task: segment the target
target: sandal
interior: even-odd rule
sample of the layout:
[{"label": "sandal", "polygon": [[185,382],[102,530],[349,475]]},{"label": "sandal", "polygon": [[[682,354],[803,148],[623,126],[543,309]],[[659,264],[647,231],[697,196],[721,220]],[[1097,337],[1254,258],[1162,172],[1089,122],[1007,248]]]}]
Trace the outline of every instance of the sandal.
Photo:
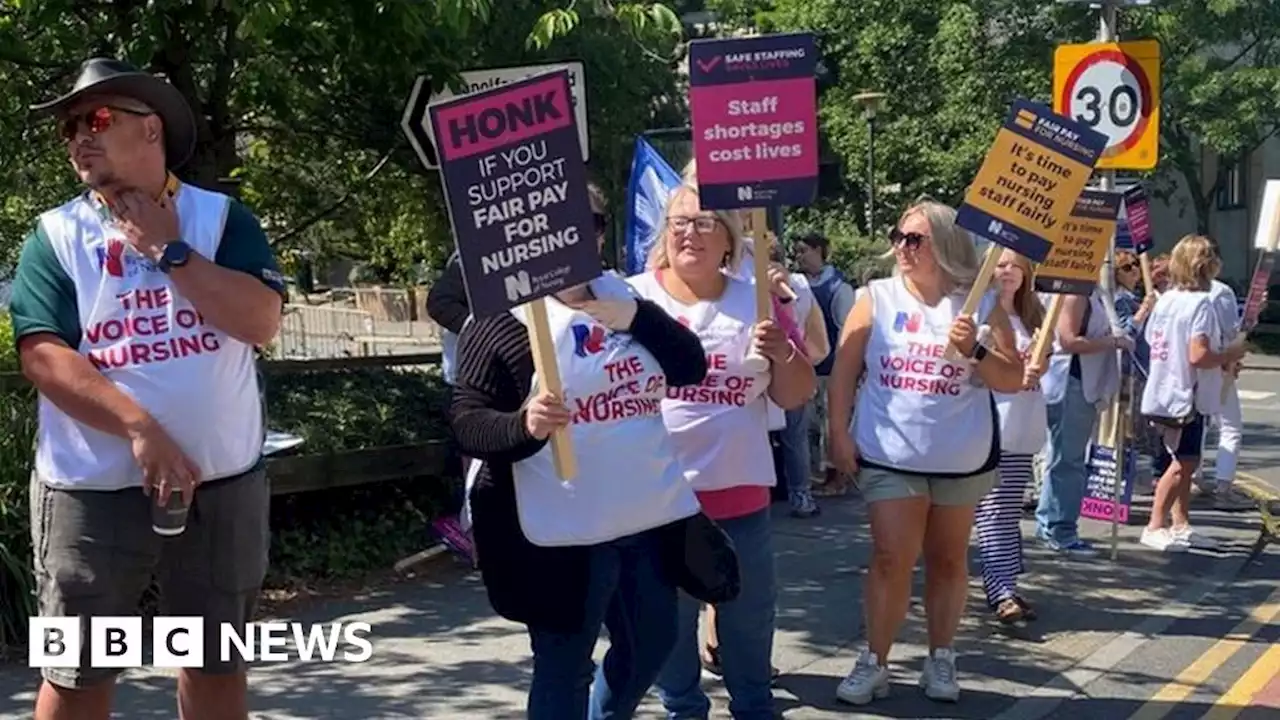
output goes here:
[{"label": "sandal", "polygon": [[994,610],[997,618],[1001,623],[1008,624],[1014,624],[1026,618],[1023,607],[1016,599],[1011,597],[1004,600],[999,603]]},{"label": "sandal", "polygon": [[1012,599],[1020,606],[1024,619],[1028,621],[1035,621],[1038,617],[1038,615],[1030,603],[1020,596],[1015,595]]}]

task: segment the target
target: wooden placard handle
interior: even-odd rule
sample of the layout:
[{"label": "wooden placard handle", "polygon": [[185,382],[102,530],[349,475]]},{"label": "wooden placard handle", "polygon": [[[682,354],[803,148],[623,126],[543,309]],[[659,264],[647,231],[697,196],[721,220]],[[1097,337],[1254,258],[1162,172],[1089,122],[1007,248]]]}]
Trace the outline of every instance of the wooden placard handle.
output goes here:
[{"label": "wooden placard handle", "polygon": [[[528,304],[529,312],[529,321],[527,327],[539,388],[548,392],[563,400],[563,388],[548,320],[545,298],[540,298]],[[555,432],[550,438],[555,468],[560,478],[565,481],[572,480],[577,475],[576,459],[573,453],[571,438],[566,428]]]},{"label": "wooden placard handle", "polygon": [[[753,244],[754,256],[753,267],[755,286],[756,316],[757,322],[772,318],[772,303],[769,277],[768,277],[772,239],[768,231],[762,228],[753,238]],[[763,211],[752,210],[763,215]]]},{"label": "wooden placard handle", "polygon": [[[996,267],[1005,248],[993,242],[988,247],[984,261],[978,272],[971,289],[960,312],[960,316],[973,315],[977,310],[979,305],[989,286]],[[944,355],[945,359],[954,362],[960,360],[962,356],[959,350],[949,343]]]},{"label": "wooden placard handle", "polygon": [[1053,339],[1056,333],[1056,324],[1061,313],[1064,300],[1064,296],[1060,294],[1055,294],[1050,301],[1043,321],[1036,337],[1036,341],[1032,348],[1030,357],[1042,364],[1047,356]]},{"label": "wooden placard handle", "polygon": [[1154,285],[1150,260],[1146,252],[1137,256],[1146,293],[1153,293],[1157,290]]}]

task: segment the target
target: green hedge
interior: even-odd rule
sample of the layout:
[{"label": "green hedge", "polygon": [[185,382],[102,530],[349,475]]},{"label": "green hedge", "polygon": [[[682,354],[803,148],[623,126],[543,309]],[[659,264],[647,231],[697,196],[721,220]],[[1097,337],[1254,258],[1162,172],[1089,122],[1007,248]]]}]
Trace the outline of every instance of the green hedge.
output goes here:
[{"label": "green hedge", "polygon": [[[272,569],[269,581],[277,586],[302,578],[359,576],[422,548],[427,540],[427,525],[451,495],[445,483],[408,477],[404,481],[273,498],[272,507]],[[435,367],[401,371],[375,368],[343,371],[267,375],[265,379],[269,428],[303,436],[302,453],[338,452],[381,446],[417,443],[446,437],[444,385]],[[33,390],[0,390],[0,649],[25,643],[26,618],[33,612],[28,493],[35,423]],[[8,318],[0,316],[0,372],[17,370]]]}]

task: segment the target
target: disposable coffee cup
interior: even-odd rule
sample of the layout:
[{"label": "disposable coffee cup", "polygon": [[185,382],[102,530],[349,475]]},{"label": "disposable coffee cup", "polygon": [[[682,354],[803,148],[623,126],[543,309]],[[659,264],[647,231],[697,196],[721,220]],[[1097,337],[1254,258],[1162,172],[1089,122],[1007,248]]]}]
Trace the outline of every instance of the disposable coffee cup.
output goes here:
[{"label": "disposable coffee cup", "polygon": [[182,492],[172,491],[166,505],[161,505],[156,502],[151,503],[153,531],[161,536],[176,536],[182,534],[185,530],[189,508]]}]

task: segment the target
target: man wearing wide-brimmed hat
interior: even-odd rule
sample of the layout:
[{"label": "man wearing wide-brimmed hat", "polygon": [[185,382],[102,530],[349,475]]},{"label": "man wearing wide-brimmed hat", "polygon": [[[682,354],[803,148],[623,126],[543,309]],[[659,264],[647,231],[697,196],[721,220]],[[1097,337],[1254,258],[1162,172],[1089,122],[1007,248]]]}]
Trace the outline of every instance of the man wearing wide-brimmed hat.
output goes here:
[{"label": "man wearing wide-brimmed hat", "polygon": [[[184,718],[247,718],[243,667],[219,660],[218,624],[250,621],[267,564],[269,493],[263,469],[264,422],[253,348],[271,342],[280,324],[284,284],[258,220],[242,205],[224,195],[181,183],[170,171],[191,158],[197,135],[193,114],[182,95],[167,82],[116,60],[96,59],[85,62],[71,92],[32,109],[53,117],[85,193],[39,216],[24,245],[13,283],[10,307],[23,370],[39,391],[39,424],[31,509],[40,616],[81,616],[84,644],[78,668],[45,667],[35,718],[106,719],[117,669],[90,666],[90,616],[137,616],[139,599],[155,574],[161,584],[161,615],[203,617],[203,667],[180,672],[179,703]],[[170,647],[186,648],[186,637],[177,636]]]}]

